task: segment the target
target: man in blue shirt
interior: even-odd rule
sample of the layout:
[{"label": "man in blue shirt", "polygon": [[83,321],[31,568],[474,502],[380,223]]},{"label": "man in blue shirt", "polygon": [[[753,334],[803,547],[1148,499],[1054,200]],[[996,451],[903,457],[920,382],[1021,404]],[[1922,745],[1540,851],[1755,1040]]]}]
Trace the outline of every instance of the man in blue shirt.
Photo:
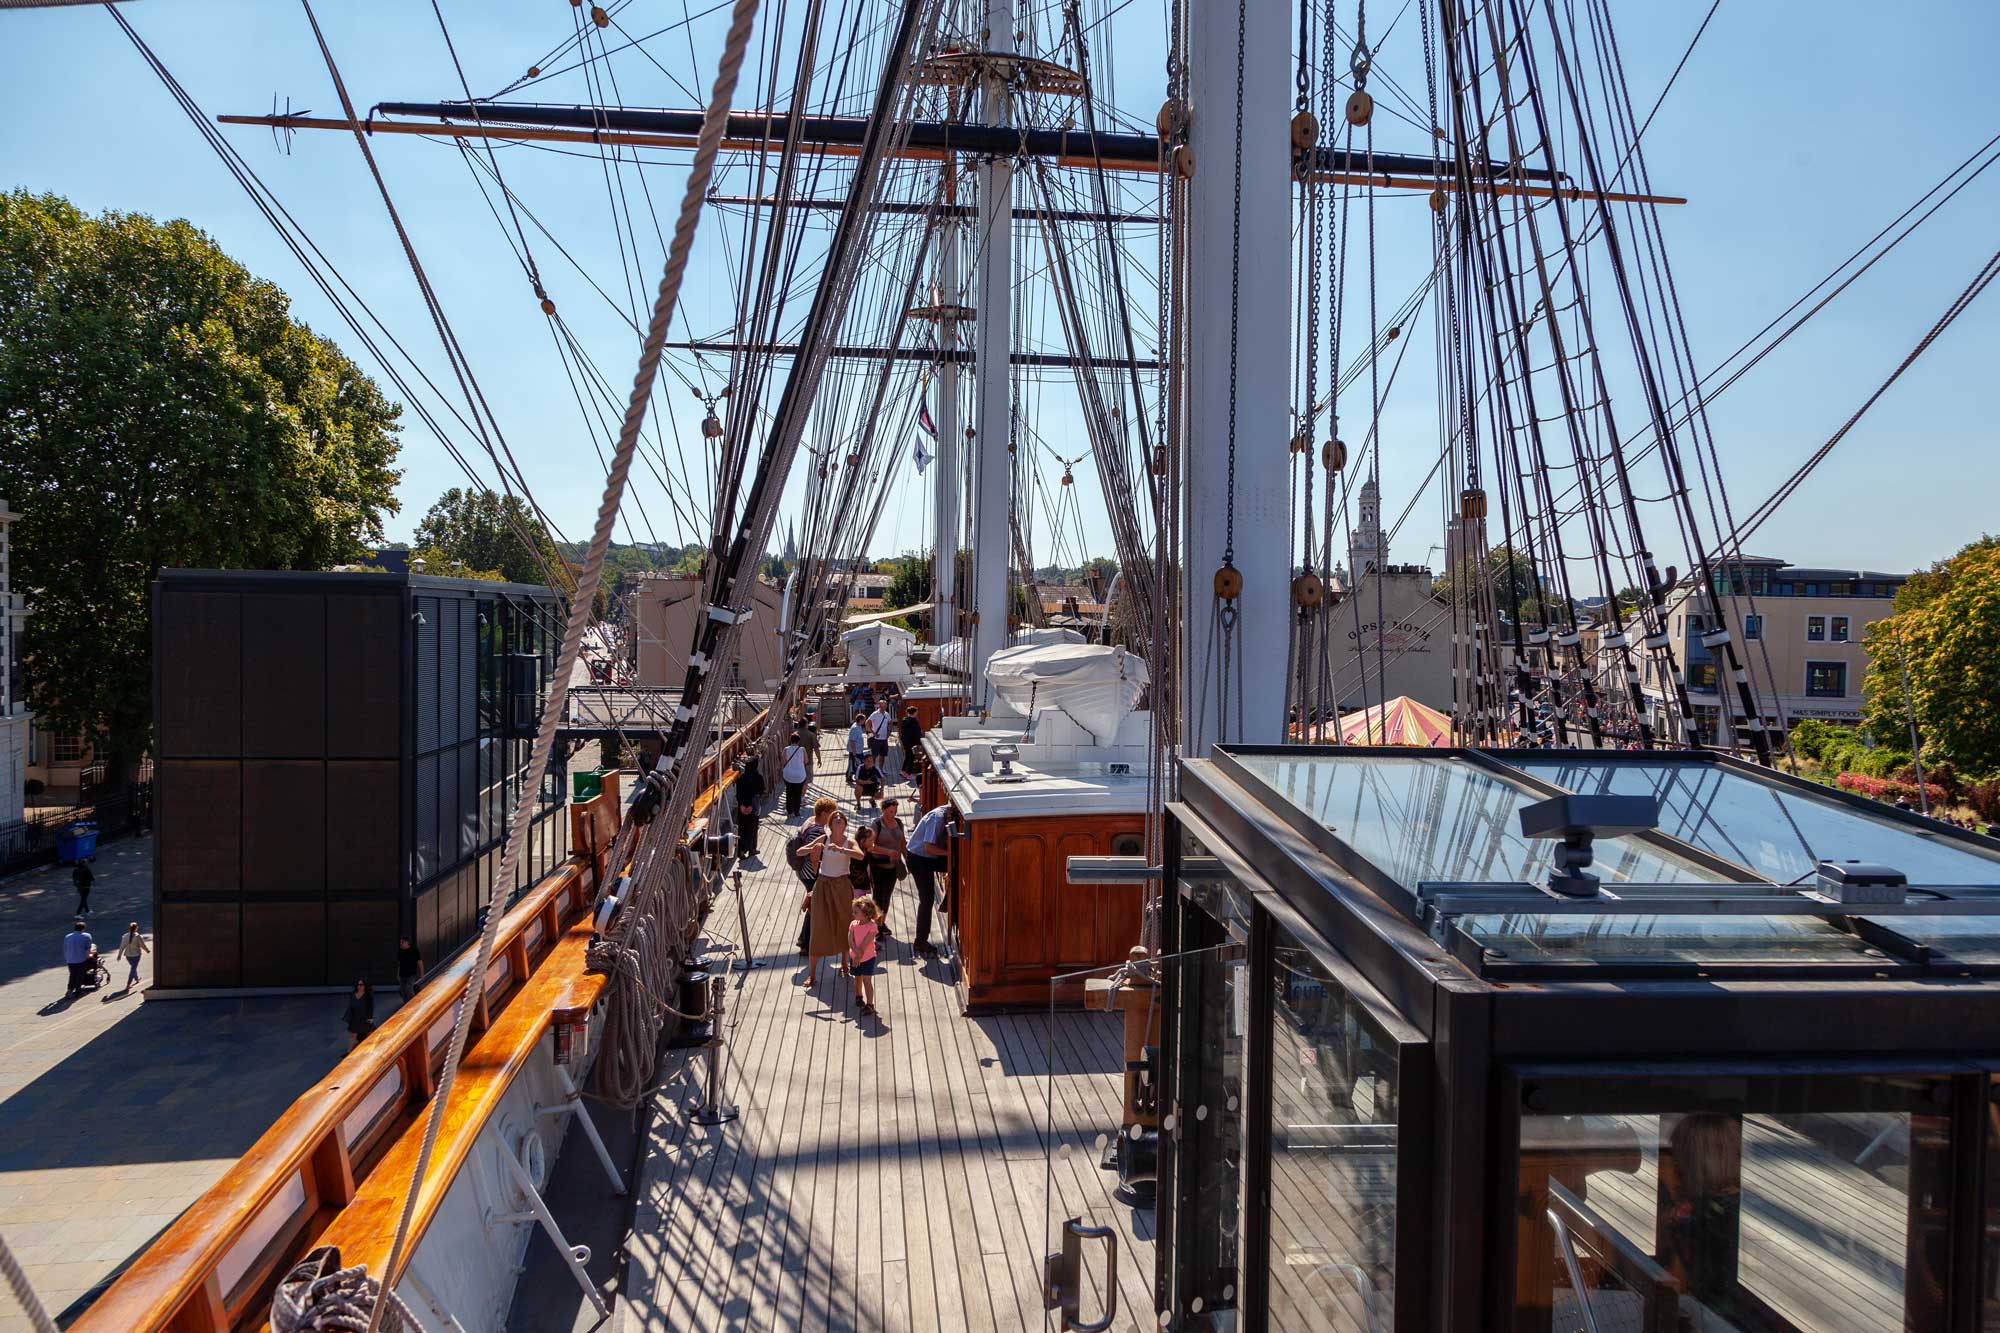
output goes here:
[{"label": "man in blue shirt", "polygon": [[917,916],[914,952],[928,957],[938,952],[928,939],[939,874],[948,870],[949,818],[952,808],[947,802],[927,812],[918,820],[909,837],[905,858],[917,887]]},{"label": "man in blue shirt", "polygon": [[80,916],[73,921],[73,930],[63,937],[62,946],[63,958],[69,970],[68,989],[65,998],[73,998],[84,990],[88,979],[91,960],[96,950],[93,936],[86,930],[84,920]]}]

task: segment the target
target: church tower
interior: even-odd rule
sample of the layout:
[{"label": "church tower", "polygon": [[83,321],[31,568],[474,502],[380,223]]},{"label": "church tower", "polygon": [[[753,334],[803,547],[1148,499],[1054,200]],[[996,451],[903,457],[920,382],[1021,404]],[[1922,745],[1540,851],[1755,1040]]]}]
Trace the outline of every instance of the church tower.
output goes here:
[{"label": "church tower", "polygon": [[1380,524],[1379,489],[1376,482],[1372,478],[1361,485],[1358,500],[1358,517],[1350,536],[1349,566],[1355,579],[1382,569],[1386,563],[1386,545]]}]

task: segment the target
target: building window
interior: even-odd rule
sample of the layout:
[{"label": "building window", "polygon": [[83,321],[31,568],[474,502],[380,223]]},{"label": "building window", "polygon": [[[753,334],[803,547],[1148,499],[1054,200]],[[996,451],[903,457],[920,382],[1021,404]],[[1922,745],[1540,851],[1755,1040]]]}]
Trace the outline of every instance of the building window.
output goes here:
[{"label": "building window", "polygon": [[1809,616],[1807,620],[1806,638],[1810,641],[1821,641],[1825,639],[1826,626],[1825,617],[1821,616]]},{"label": "building window", "polygon": [[1846,616],[1833,616],[1831,620],[1831,639],[1835,642],[1849,642],[1850,635],[1849,631],[1850,619]]},{"label": "building window", "polygon": [[1717,669],[1713,662],[1706,663],[1691,663],[1687,669],[1687,684],[1690,689],[1712,690],[1716,687]]},{"label": "building window", "polygon": [[1840,698],[1846,696],[1846,678],[1847,664],[1839,662],[1808,662],[1806,670],[1806,693],[1809,697],[1824,698]]},{"label": "building window", "polygon": [[1744,638],[1748,641],[1760,640],[1762,636],[1762,616],[1758,614],[1749,614],[1744,617]]},{"label": "building window", "polygon": [[49,734],[49,762],[53,764],[80,764],[86,757],[88,748],[81,734],[73,731]]},{"label": "building window", "polygon": [[1823,594],[1823,585],[1816,583],[1808,583],[1804,585],[1805,587],[1805,595],[1809,597],[1817,597]]},{"label": "building window", "polygon": [[1842,597],[1851,595],[1851,586],[1849,582],[1843,581],[1837,581],[1830,584],[1830,595]]}]

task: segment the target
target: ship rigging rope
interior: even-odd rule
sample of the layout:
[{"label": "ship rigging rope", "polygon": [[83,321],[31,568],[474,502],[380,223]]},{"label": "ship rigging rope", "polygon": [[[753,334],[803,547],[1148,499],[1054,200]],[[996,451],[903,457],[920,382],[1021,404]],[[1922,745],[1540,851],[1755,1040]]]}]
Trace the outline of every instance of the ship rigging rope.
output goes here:
[{"label": "ship rigging rope", "polygon": [[[572,598],[558,662],[504,846],[498,882],[512,883],[521,856],[521,834],[532,818],[584,632],[590,620],[612,529],[617,517],[664,344],[726,122],[726,117],[749,40],[759,0],[737,0],[691,167],[625,419],[616,446],[584,566]],[[472,1016],[481,999],[502,913],[489,911],[465,994],[459,1001],[437,1093],[432,1098],[421,1147],[382,1276],[383,1290],[392,1292],[408,1242],[410,1227],[470,1030]],[[382,184],[332,55],[314,18],[312,23],[328,68],[371,170]],[[370,1314],[367,1333],[376,1333],[388,1303],[376,1302]],[[311,20],[310,0],[301,0]]]},{"label": "ship rigging rope", "polygon": [[8,1285],[16,1300],[28,1317],[34,1333],[57,1333],[57,1326],[50,1317],[3,1235],[0,1235],[0,1274],[4,1274]]}]

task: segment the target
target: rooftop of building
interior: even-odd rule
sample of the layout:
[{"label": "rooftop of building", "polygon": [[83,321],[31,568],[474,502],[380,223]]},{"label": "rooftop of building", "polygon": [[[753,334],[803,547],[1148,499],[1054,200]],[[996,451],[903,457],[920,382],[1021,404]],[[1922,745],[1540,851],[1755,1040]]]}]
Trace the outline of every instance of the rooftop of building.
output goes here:
[{"label": "rooftop of building", "polygon": [[479,592],[546,598],[554,596],[548,586],[491,580],[447,578],[416,573],[366,570],[350,567],[333,571],[297,570],[248,570],[165,568],[159,571],[159,582],[170,584],[206,584],[221,589],[269,591],[338,585],[347,587],[392,588],[406,585],[414,590]]}]

